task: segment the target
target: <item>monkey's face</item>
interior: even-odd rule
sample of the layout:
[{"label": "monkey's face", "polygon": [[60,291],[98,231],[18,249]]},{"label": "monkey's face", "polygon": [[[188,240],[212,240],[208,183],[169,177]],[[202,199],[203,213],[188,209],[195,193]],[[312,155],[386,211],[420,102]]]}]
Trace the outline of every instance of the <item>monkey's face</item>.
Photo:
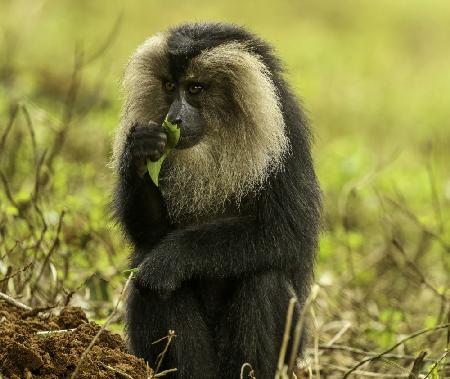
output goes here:
[{"label": "monkey's face", "polygon": [[176,80],[165,80],[162,86],[169,108],[167,115],[168,121],[179,126],[181,138],[177,146],[178,150],[191,147],[198,143],[204,135],[207,128],[206,122],[201,112],[201,106],[207,89],[207,85],[194,80],[188,80],[183,77]]},{"label": "monkey's face", "polygon": [[229,201],[238,204],[249,193],[258,191],[264,184],[269,176],[282,168],[283,159],[290,149],[277,92],[270,71],[257,55],[243,42],[229,41],[212,47],[200,49],[194,55],[185,53],[192,43],[202,43],[194,36],[175,38],[165,34],[160,34],[146,41],[132,57],[125,72],[124,85],[126,98],[121,125],[115,138],[114,155],[115,160],[120,156],[130,126],[135,122],[144,123],[153,121],[161,124],[166,117],[181,128],[181,138],[179,144],[165,160],[160,175],[160,187],[170,215],[176,221],[213,215],[221,212]]}]

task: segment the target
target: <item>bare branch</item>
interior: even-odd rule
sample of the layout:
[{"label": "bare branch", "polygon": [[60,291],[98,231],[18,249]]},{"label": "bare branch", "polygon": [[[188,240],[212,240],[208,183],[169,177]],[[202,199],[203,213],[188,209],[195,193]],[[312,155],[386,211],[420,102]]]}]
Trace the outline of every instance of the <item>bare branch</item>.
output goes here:
[{"label": "bare branch", "polygon": [[37,162],[37,146],[35,133],[33,123],[27,108],[25,104],[21,103],[20,107],[25,117],[27,127],[30,133],[31,142],[32,146],[33,154],[33,158],[36,165]]},{"label": "bare branch", "polygon": [[156,341],[151,344],[155,344],[161,342],[161,341],[166,339],[167,341],[165,346],[162,352],[157,356],[155,373],[157,374],[159,370],[163,360],[167,352],[173,338],[176,337],[175,331],[169,329],[168,334],[168,335],[159,340]]},{"label": "bare branch", "polygon": [[111,29],[104,42],[100,46],[93,54],[86,58],[85,65],[89,65],[103,55],[106,50],[111,46],[118,35],[122,24],[123,18],[123,9],[118,15]]},{"label": "bare branch", "polygon": [[382,357],[386,354],[389,353],[407,341],[417,337],[421,335],[425,334],[450,327],[450,324],[443,324],[432,328],[423,329],[407,336],[391,347],[375,356],[366,358],[362,360],[351,368],[344,374],[343,379],[347,378],[354,371],[364,364],[378,359]]},{"label": "bare branch", "polygon": [[16,104],[12,110],[10,116],[8,123],[5,130],[2,135],[1,139],[0,140],[0,152],[3,151],[8,135],[16,119],[19,109],[19,104]]},{"label": "bare branch", "polygon": [[285,365],[285,358],[291,331],[292,321],[294,310],[295,304],[297,303],[297,299],[293,297],[289,301],[287,313],[286,318],[285,326],[282,343],[278,359],[277,372],[275,376],[276,379],[282,375],[283,368]]},{"label": "bare branch", "polygon": [[311,305],[317,296],[319,291],[319,286],[314,285],[309,296],[306,301],[304,305],[298,320],[297,321],[294,331],[294,337],[292,345],[292,349],[289,361],[288,370],[289,376],[293,372],[296,360],[297,360],[299,346],[300,344],[304,329],[304,325],[306,317],[306,313],[307,313]]},{"label": "bare branch", "polygon": [[419,377],[420,370],[421,370],[425,362],[424,359],[427,354],[427,352],[426,351],[422,351],[417,357],[414,361],[413,366],[410,373],[408,377],[408,379],[415,379]]},{"label": "bare branch", "polygon": [[97,333],[91,341],[87,348],[85,349],[80,358],[74,371],[71,376],[71,379],[75,379],[80,369],[82,364],[86,357],[89,352],[95,344],[103,331],[106,330],[117,311],[119,305],[122,300],[129,285],[133,276],[133,271],[129,276],[121,292],[114,308],[105,323]]},{"label": "bare branch", "polygon": [[2,292],[0,292],[0,299],[1,299],[9,303],[10,304],[15,306],[23,310],[30,311],[32,310],[32,308],[7,295]]},{"label": "bare branch", "polygon": [[39,272],[30,291],[31,293],[31,297],[32,297],[36,289],[45,270],[45,269],[49,263],[51,257],[55,251],[59,244],[60,238],[60,234],[62,227],[63,219],[65,214],[65,210],[62,210],[60,214],[59,220],[55,237],[51,246],[46,256]]}]

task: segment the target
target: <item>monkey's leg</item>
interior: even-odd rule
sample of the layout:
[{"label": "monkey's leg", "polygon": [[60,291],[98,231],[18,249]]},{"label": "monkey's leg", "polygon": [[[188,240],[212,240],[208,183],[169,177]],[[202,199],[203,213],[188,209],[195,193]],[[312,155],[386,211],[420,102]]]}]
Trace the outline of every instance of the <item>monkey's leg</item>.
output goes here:
[{"label": "monkey's leg", "polygon": [[257,379],[271,379],[275,376],[276,365],[284,328],[286,313],[290,296],[286,279],[283,273],[262,273],[249,278],[243,279],[239,285],[222,318],[217,341],[219,341],[218,352],[222,372],[228,373],[228,378],[238,378],[243,363],[249,363],[255,371]]},{"label": "monkey's leg", "polygon": [[128,293],[127,306],[127,333],[131,352],[136,355],[145,359],[153,369],[157,368],[155,364],[158,356],[164,349],[166,340],[155,344],[151,344],[167,335],[169,330],[174,330],[176,335],[168,349],[159,371],[176,367],[177,373],[172,377],[182,379],[220,379],[217,363],[217,356],[213,347],[212,338],[206,326],[200,310],[199,303],[192,290],[186,286],[171,294],[170,298],[164,299],[153,293],[144,294],[133,285]]}]

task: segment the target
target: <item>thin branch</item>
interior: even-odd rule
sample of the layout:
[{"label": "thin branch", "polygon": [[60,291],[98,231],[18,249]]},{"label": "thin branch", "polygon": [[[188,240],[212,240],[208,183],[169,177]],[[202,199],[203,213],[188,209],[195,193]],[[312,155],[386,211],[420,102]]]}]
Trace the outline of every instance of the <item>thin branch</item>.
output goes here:
[{"label": "thin branch", "polygon": [[286,317],[285,327],[283,337],[282,343],[278,359],[277,372],[275,378],[280,378],[283,368],[285,365],[285,358],[289,340],[291,332],[292,320],[294,311],[294,307],[298,300],[294,297],[289,300],[289,302]]},{"label": "thin branch", "polygon": [[126,373],[118,369],[103,363],[104,362],[100,362],[100,365],[105,368],[112,371],[120,377],[127,379],[133,379],[133,377]]},{"label": "thin branch", "polygon": [[0,292],[0,299],[1,299],[14,306],[23,310],[30,311],[32,310],[32,308],[7,295],[2,292]]},{"label": "thin branch", "polygon": [[[401,374],[397,373],[395,374],[383,373],[366,371],[362,370],[355,370],[353,373],[359,377],[372,377],[380,379],[381,378],[395,378],[393,379],[407,378],[409,374]],[[326,365],[333,369],[333,375],[336,371],[334,370],[343,371],[347,370],[347,368],[331,364]]]},{"label": "thin branch", "polygon": [[389,353],[407,341],[417,337],[421,335],[436,331],[442,329],[449,328],[450,324],[443,324],[432,328],[423,329],[414,333],[409,335],[398,342],[388,349],[372,357],[365,358],[355,365],[344,374],[343,379],[347,378],[354,371],[364,364],[378,359],[382,357],[386,354]]},{"label": "thin branch", "polygon": [[33,265],[33,262],[30,262],[25,266],[19,269],[13,273],[9,273],[8,275],[1,279],[0,278],[0,283],[6,282],[18,275],[18,274],[27,270]]},{"label": "thin branch", "polygon": [[177,368],[171,368],[173,369],[168,369],[161,372],[152,376],[152,378],[157,378],[165,376],[170,373],[177,372]]},{"label": "thin branch", "polygon": [[382,197],[387,200],[392,205],[398,209],[407,217],[417,225],[421,229],[432,237],[439,242],[446,252],[450,252],[450,247],[449,243],[444,240],[441,236],[425,226],[422,223],[415,214],[401,204],[395,200],[387,196]]},{"label": "thin branch", "polygon": [[250,370],[248,376],[249,377],[252,379],[255,379],[255,375],[254,371],[252,367],[249,363],[244,363],[241,368],[240,377],[240,379],[244,379],[244,372],[245,368],[249,368]]},{"label": "thin branch", "polygon": [[15,201],[5,175],[4,175],[2,171],[0,171],[0,179],[2,182],[5,189],[5,193],[7,198],[13,206],[17,209],[19,217],[24,220],[29,230],[32,235],[34,234],[34,228],[33,226],[25,215],[21,207]]},{"label": "thin branch", "polygon": [[0,140],[0,151],[3,151],[8,135],[16,119],[19,109],[19,104],[15,104],[14,108],[12,109],[8,123],[4,132]]},{"label": "thin branch", "polygon": [[402,245],[401,244],[398,240],[394,238],[391,242],[397,249],[402,255],[406,263],[419,278],[422,284],[423,284],[439,297],[443,301],[446,303],[448,302],[448,298],[443,294],[441,293],[430,283],[429,282],[425,276],[415,264],[415,263],[410,260],[407,256]]},{"label": "thin branch", "polygon": [[449,352],[450,351],[446,350],[439,360],[435,362],[433,366],[432,366],[427,374],[424,379],[427,379],[440,363],[448,356]]},{"label": "thin branch", "polygon": [[422,351],[417,357],[414,361],[413,366],[410,373],[408,377],[408,379],[415,379],[419,377],[420,370],[421,370],[424,365],[425,361],[424,359],[427,354],[427,352],[426,351]]},{"label": "thin branch", "polygon": [[50,260],[51,257],[55,251],[59,244],[60,240],[60,233],[62,228],[63,220],[65,214],[65,210],[62,210],[60,214],[59,220],[55,237],[51,246],[46,256],[39,272],[30,291],[31,293],[31,297],[32,297],[48,264]]},{"label": "thin branch", "polygon": [[312,303],[318,295],[319,290],[319,286],[314,285],[309,296],[305,302],[305,303],[296,324],[294,331],[294,337],[292,345],[292,349],[289,361],[288,368],[288,373],[289,375],[293,372],[296,360],[297,360],[299,346],[301,342],[301,339],[303,334],[306,315]]},{"label": "thin branch", "polygon": [[85,65],[89,65],[103,55],[106,50],[111,46],[118,35],[122,24],[123,18],[123,9],[118,15],[110,31],[105,40],[95,52],[88,57],[87,57],[85,61]]},{"label": "thin branch", "polygon": [[81,82],[81,75],[84,64],[84,54],[76,46],[74,65],[72,73],[71,83],[67,94],[63,116],[62,126],[56,135],[49,153],[46,163],[50,170],[52,170],[54,158],[58,155],[62,148],[66,139],[66,137],[72,123],[75,110],[75,106]]},{"label": "thin branch", "polygon": [[[342,345],[334,345],[330,346],[321,344],[319,347],[320,350],[330,350],[347,352],[353,354],[373,357],[378,355],[379,353],[367,351],[360,349],[348,346]],[[412,355],[392,354],[386,354],[382,357],[389,359],[408,360],[413,361],[416,357]],[[436,361],[430,358],[428,359],[423,359],[428,362],[432,362]]]},{"label": "thin branch", "polygon": [[160,354],[158,354],[156,361],[156,366],[155,373],[158,373],[159,370],[163,360],[167,352],[173,338],[176,337],[175,331],[169,329],[168,334],[168,335],[159,340],[156,341],[151,344],[155,344],[158,343],[165,339],[167,339],[166,345],[165,346],[163,350]]},{"label": "thin branch", "polygon": [[117,311],[119,305],[124,296],[133,276],[133,271],[129,276],[121,292],[114,308],[105,323],[93,338],[87,348],[85,349],[80,358],[75,369],[70,378],[75,379],[78,374],[82,364],[86,357],[89,352],[95,344],[103,331],[106,330]]},{"label": "thin branch", "polygon": [[432,160],[431,154],[431,150],[426,161],[426,165],[431,193],[432,202],[433,208],[438,225],[439,232],[442,233],[443,229],[443,218],[438,193],[435,176],[432,167],[431,158]]},{"label": "thin branch", "polygon": [[41,169],[45,160],[45,159],[47,152],[47,148],[42,154],[37,163],[36,170],[35,179],[35,183],[33,196],[33,200],[36,202],[39,196],[39,192],[41,184],[40,179]]},{"label": "thin branch", "polygon": [[32,146],[33,153],[33,157],[35,164],[37,161],[37,146],[35,133],[33,123],[27,108],[25,104],[21,103],[20,107],[25,117],[27,127],[30,133],[31,142]]}]

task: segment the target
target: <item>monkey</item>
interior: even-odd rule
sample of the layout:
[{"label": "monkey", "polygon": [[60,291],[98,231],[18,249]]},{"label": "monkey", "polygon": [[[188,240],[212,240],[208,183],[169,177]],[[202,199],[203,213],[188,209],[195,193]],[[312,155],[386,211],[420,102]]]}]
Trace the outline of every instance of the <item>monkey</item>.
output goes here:
[{"label": "monkey", "polygon": [[[134,52],[125,69],[123,80],[124,102],[121,119],[113,141],[112,165],[116,174],[112,203],[114,216],[131,246],[130,267],[137,269],[127,295],[126,310],[126,333],[130,352],[154,365],[163,347],[159,342],[172,329],[176,334],[164,358],[161,369],[177,368],[176,378],[238,378],[243,364],[250,363],[259,379],[274,378],[289,299],[295,295],[301,308],[310,291],[320,228],[321,208],[321,193],[311,154],[311,133],[305,112],[285,78],[285,68],[271,45],[241,26],[222,23],[189,23],[168,29],[149,38]],[[166,119],[180,128],[181,138],[162,165],[158,187],[151,181],[145,163],[158,160],[165,151],[168,136],[161,125]]]}]

